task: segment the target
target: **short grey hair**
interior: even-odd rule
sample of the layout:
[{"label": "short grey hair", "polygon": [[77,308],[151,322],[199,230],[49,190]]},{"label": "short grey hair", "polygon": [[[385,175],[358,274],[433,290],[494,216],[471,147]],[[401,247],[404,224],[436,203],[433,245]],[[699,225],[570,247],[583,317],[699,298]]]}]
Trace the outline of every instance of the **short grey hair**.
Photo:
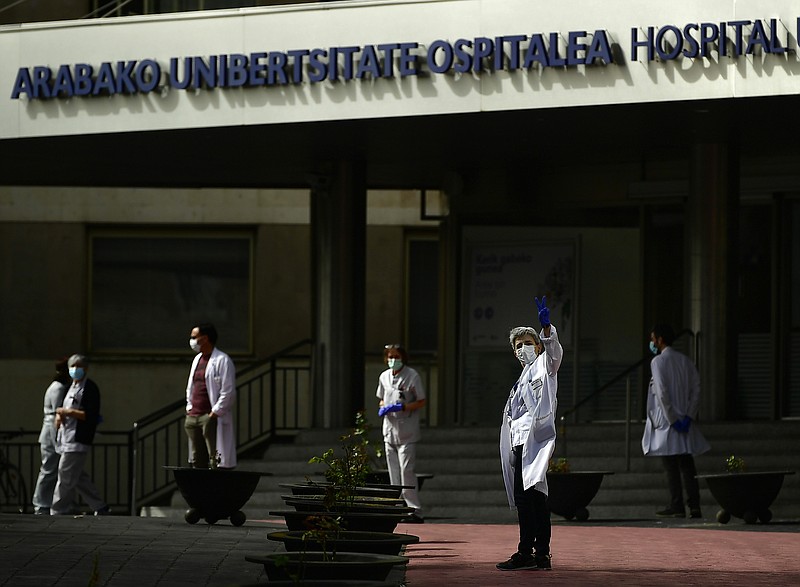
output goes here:
[{"label": "short grey hair", "polygon": [[73,354],[68,360],[68,367],[72,367],[79,363],[85,368],[88,368],[89,362],[87,357],[83,355],[79,354]]},{"label": "short grey hair", "polygon": [[529,326],[519,326],[512,329],[509,334],[509,341],[512,348],[515,348],[515,341],[520,338],[526,335],[531,335],[533,338],[536,345],[541,344],[541,340],[538,334],[534,328]]}]

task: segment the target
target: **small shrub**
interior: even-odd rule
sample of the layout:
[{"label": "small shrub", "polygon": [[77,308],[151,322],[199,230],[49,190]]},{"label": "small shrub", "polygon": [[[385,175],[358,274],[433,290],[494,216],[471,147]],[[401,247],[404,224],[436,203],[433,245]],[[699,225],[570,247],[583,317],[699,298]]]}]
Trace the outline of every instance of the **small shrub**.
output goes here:
[{"label": "small shrub", "polygon": [[743,459],[734,455],[731,455],[725,459],[725,467],[726,471],[730,473],[741,472],[745,470],[745,463]]},{"label": "small shrub", "polygon": [[548,466],[548,472],[559,473],[566,473],[570,472],[570,465],[568,459],[562,457],[557,459],[550,459]]}]

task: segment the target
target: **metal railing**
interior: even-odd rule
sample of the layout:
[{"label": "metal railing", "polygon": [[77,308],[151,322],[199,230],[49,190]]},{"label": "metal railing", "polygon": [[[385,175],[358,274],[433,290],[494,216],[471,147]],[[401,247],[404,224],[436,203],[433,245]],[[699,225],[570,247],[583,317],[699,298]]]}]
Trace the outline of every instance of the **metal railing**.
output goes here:
[{"label": "metal railing", "polygon": [[[563,458],[568,457],[567,444],[567,418],[572,415],[576,415],[581,407],[597,399],[601,394],[617,387],[620,382],[625,381],[625,412],[624,416],[625,432],[625,447],[626,471],[630,471],[631,453],[631,447],[632,401],[631,378],[633,373],[652,360],[653,356],[646,356],[624,369],[617,375],[559,415],[559,440]],[[693,331],[689,329],[684,329],[676,335],[675,342],[679,341],[683,336],[688,335],[693,338],[695,345],[692,349],[695,359],[698,357],[697,340]]]},{"label": "metal railing", "polygon": [[[311,340],[303,340],[237,373],[237,395],[235,406],[236,445],[238,454],[267,442],[280,432],[297,430],[311,425]],[[136,515],[138,508],[172,493],[176,486],[169,470],[164,467],[185,464],[188,460],[188,449],[184,427],[186,400],[182,398],[133,423],[132,435],[133,452],[131,459],[134,465],[130,479],[131,486],[130,513]],[[309,346],[309,351],[303,355],[296,351]]]},{"label": "metal railing", "polygon": [[[171,495],[176,486],[170,472],[164,466],[176,466],[188,462],[187,439],[183,428],[186,401],[183,397],[134,422],[130,431],[110,431],[98,429],[86,468],[111,509],[137,515],[140,507]],[[311,340],[303,340],[237,372],[237,397],[234,416],[238,454],[267,443],[279,433],[311,427],[312,361]],[[9,460],[19,467],[31,497],[38,475],[40,462],[39,431],[0,431],[1,445]]]}]

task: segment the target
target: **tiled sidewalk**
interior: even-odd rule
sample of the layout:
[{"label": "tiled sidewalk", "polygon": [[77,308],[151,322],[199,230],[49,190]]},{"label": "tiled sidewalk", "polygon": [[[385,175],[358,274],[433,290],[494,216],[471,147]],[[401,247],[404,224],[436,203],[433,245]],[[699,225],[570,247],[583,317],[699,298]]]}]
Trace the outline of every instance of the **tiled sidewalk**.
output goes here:
[{"label": "tiled sidewalk", "polygon": [[[754,585],[800,585],[800,522],[750,526],[732,523],[724,527],[714,522],[691,524],[686,521],[559,523],[553,525],[553,570],[548,572],[525,571],[505,572],[495,570],[495,563],[507,559],[517,545],[517,525],[440,524],[431,519],[430,523],[398,526],[396,531],[420,536],[421,542],[406,549],[410,560],[404,578],[408,587],[490,586],[532,583],[563,586],[599,586]],[[268,532],[286,527],[281,520],[249,520],[241,528],[224,521],[211,526],[201,522],[192,526],[180,519],[158,518],[0,515],[0,584],[16,587],[157,586],[222,586],[268,583],[262,567],[245,561],[244,556],[282,550],[281,544],[267,540]],[[401,571],[390,576],[402,580]]]},{"label": "tiled sidewalk", "polygon": [[494,586],[528,584],[560,586],[661,586],[800,585],[800,524],[772,527],[775,531],[763,531],[767,526],[745,528],[734,524],[724,527],[716,523],[692,526],[684,524],[661,524],[654,522],[643,527],[566,524],[553,524],[552,545],[552,571],[497,571],[494,564],[507,559],[515,550],[518,539],[518,528],[512,525],[475,525],[427,524],[412,528],[405,526],[398,528],[420,536],[420,543],[409,547],[405,554],[411,558],[406,573],[407,587],[440,587],[454,585]]}]

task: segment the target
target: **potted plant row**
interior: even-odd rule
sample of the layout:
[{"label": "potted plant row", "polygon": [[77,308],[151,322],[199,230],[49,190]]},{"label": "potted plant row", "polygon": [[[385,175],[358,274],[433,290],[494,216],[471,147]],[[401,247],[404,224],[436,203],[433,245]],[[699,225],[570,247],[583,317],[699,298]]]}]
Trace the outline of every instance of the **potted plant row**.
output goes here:
[{"label": "potted plant row", "polygon": [[349,581],[355,587],[356,581],[385,580],[394,566],[406,564],[409,558],[399,555],[405,546],[419,541],[419,537],[394,533],[397,524],[412,511],[399,497],[402,488],[382,486],[369,488],[365,482],[370,466],[368,427],[365,413],[358,412],[354,429],[341,437],[338,455],[332,448],[310,459],[309,464],[325,464],[325,483],[310,482],[287,485],[292,494],[283,499],[295,509],[269,512],[286,519],[287,531],[271,532],[268,539],[282,542],[286,552],[247,557],[248,561],[263,564],[269,580],[302,580],[306,582],[334,578]]}]

